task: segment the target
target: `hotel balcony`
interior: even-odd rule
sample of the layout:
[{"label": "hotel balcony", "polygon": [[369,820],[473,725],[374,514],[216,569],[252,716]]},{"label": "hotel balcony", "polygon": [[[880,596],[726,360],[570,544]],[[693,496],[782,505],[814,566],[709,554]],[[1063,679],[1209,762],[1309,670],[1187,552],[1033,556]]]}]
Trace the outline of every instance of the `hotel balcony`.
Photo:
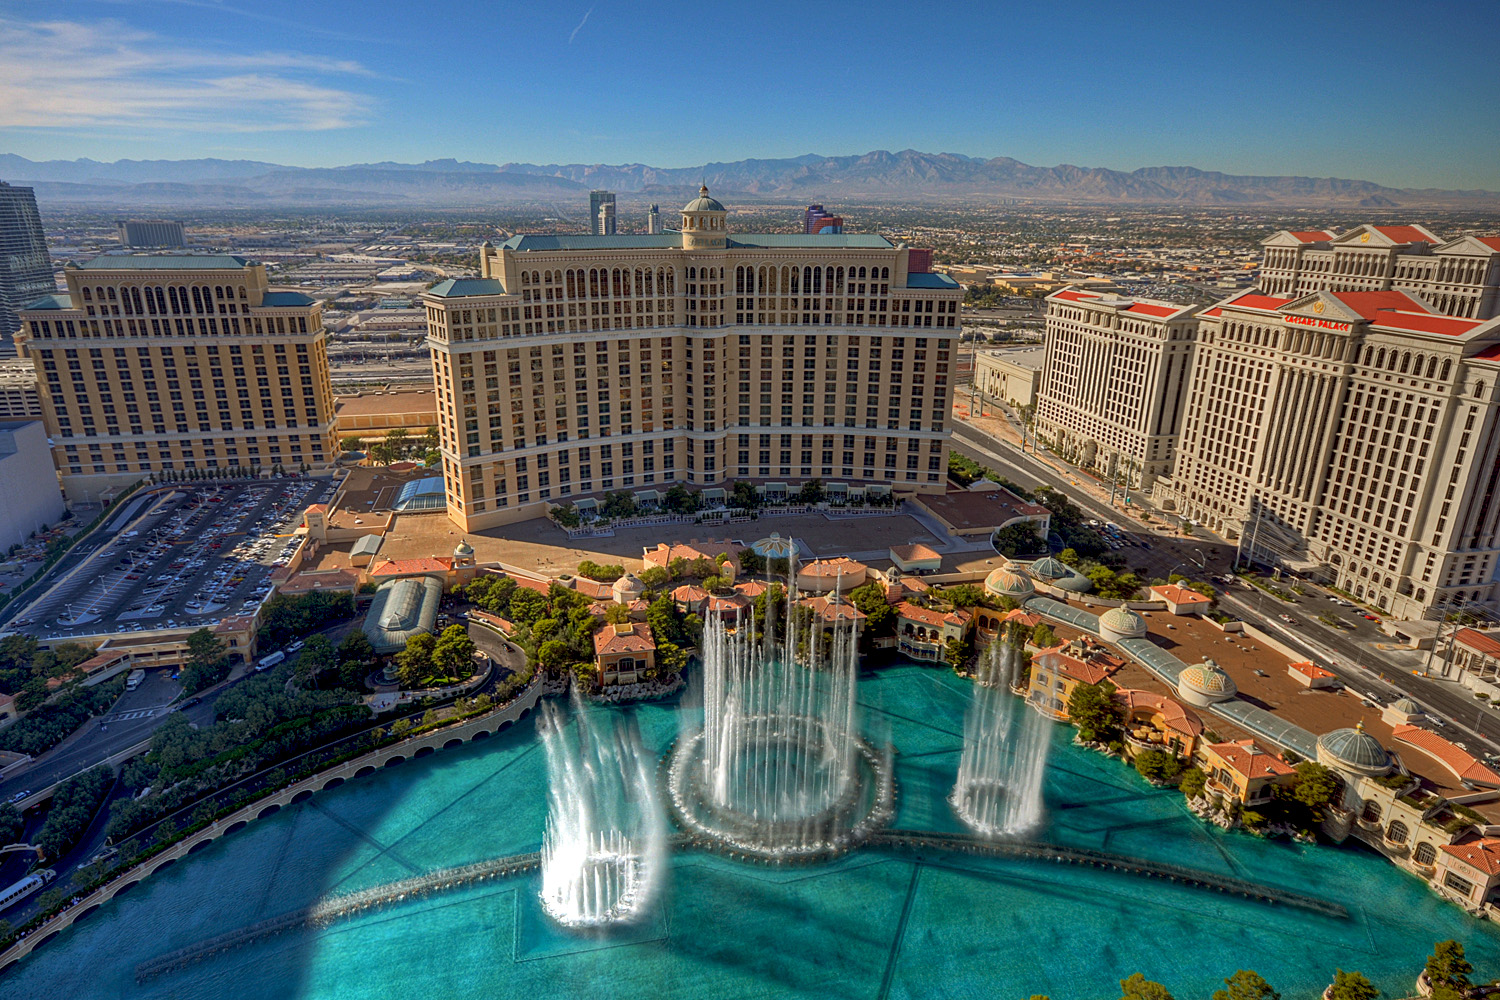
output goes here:
[{"label": "hotel balcony", "polygon": [[898,646],[899,651],[913,659],[934,662],[944,662],[943,647],[939,644],[927,642],[901,635]]}]

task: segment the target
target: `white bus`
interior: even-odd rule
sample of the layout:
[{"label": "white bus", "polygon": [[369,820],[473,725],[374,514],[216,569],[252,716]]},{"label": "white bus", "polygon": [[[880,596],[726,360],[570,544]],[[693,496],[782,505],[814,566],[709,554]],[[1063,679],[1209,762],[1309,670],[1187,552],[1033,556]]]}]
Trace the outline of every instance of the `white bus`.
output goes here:
[{"label": "white bus", "polygon": [[135,669],[128,675],[126,683],[126,690],[133,691],[137,689],[143,681],[145,677],[145,673],[144,669]]},{"label": "white bus", "polygon": [[256,671],[262,671],[268,669],[282,662],[286,659],[286,654],[282,651],[278,651],[261,658],[256,665]]},{"label": "white bus", "polygon": [[23,900],[44,887],[56,877],[55,871],[51,869],[44,869],[31,873],[12,885],[0,895],[0,910],[3,910]]}]

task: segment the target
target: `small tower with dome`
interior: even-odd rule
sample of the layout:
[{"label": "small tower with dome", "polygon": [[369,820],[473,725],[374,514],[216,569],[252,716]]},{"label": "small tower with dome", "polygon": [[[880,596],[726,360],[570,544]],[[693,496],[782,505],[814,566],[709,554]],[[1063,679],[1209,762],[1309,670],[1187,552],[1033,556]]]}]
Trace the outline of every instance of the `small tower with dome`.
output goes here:
[{"label": "small tower with dome", "polygon": [[628,606],[634,601],[641,598],[646,586],[634,573],[627,572],[616,580],[612,586],[612,595],[615,603]]},{"label": "small tower with dome", "polygon": [[682,246],[684,250],[724,250],[727,244],[727,211],[721,203],[709,195],[706,184],[700,187],[699,195],[682,208]]}]

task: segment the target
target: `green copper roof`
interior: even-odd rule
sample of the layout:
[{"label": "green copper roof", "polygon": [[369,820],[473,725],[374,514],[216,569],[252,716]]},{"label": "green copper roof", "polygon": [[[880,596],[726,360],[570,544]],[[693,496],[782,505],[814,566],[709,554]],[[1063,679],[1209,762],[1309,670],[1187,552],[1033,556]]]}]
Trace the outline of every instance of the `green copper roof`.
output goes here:
[{"label": "green copper roof", "polygon": [[85,270],[237,270],[250,266],[252,262],[238,255],[151,254],[111,254],[94,258],[79,266]]},{"label": "green copper roof", "polygon": [[428,290],[427,294],[439,297],[485,296],[505,294],[505,290],[499,279],[487,278],[451,278],[443,281]]},{"label": "green copper roof", "polygon": [[316,300],[304,293],[293,291],[283,291],[279,292],[267,292],[263,297],[261,305],[267,307],[292,307],[312,305]]},{"label": "green copper roof", "polygon": [[22,308],[27,311],[38,310],[63,310],[73,308],[71,297],[64,293],[45,295]]},{"label": "green copper roof", "polygon": [[960,287],[958,282],[945,274],[935,273],[910,273],[907,277],[907,287],[917,289],[956,289]]}]

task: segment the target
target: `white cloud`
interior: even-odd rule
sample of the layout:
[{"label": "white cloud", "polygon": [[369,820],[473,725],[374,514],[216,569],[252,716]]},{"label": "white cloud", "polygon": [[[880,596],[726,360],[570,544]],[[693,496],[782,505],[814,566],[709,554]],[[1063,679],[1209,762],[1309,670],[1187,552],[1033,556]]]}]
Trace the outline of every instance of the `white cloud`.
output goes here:
[{"label": "white cloud", "polygon": [[0,18],[0,126],[37,128],[85,126],[232,132],[279,130],[310,131],[345,128],[363,123],[372,102],[366,95],[326,83],[324,77],[374,76],[359,63],[288,52],[232,53],[186,47],[115,22],[84,24],[73,22],[27,23]]}]

